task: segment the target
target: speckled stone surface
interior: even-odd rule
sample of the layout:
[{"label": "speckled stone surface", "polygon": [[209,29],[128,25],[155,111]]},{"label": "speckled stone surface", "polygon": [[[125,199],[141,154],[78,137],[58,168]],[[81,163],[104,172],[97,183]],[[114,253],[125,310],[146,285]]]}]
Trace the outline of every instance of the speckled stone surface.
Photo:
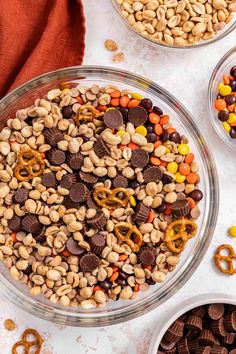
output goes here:
[{"label": "speckled stone surface", "polygon": [[[230,243],[236,247],[236,240],[228,238],[226,231],[229,226],[236,223],[236,187],[235,178],[236,172],[235,153],[228,148],[224,144],[218,137],[211,126],[206,107],[206,98],[208,83],[212,70],[223,54],[235,45],[235,32],[222,41],[198,50],[176,52],[155,50],[145,45],[142,40],[138,40],[127,29],[116,15],[111,6],[109,0],[84,0],[87,23],[86,50],[84,64],[94,64],[111,66],[132,71],[151,79],[164,87],[177,97],[194,115],[200,127],[204,129],[205,136],[212,149],[218,170],[221,196],[218,222],[211,245],[201,264],[193,276],[187,283],[174,297],[159,308],[139,318],[126,323],[104,328],[71,328],[53,324],[29,315],[13,305],[7,300],[0,297],[0,354],[10,354],[12,346],[20,337],[25,328],[32,327],[37,329],[43,336],[45,340],[41,354],[146,354],[152,334],[161,316],[184,299],[195,294],[215,292],[221,292],[234,295],[236,291],[236,284],[235,277],[230,278],[221,274],[214,269],[212,262],[212,258],[215,248],[222,243]],[[114,64],[111,59],[112,54],[104,49],[104,41],[108,38],[115,39],[125,55],[125,62]],[[6,318],[14,319],[18,328],[13,332],[6,332],[3,323]]]}]

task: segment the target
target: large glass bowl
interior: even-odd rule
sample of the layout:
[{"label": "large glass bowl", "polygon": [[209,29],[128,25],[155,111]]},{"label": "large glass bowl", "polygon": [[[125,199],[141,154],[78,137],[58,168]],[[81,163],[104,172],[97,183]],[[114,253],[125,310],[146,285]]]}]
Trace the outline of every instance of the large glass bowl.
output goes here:
[{"label": "large glass bowl", "polygon": [[27,287],[19,282],[14,281],[10,276],[9,271],[4,265],[0,263],[0,292],[21,308],[32,314],[51,321],[74,326],[102,326],[122,322],[137,317],[158,306],[172,296],[192,275],[200,263],[211,241],[218,213],[218,182],[214,160],[203,137],[191,115],[176,98],[162,88],[149,80],[129,72],[102,67],[90,66],[81,66],[62,69],[43,75],[32,80],[15,90],[0,101],[0,120],[3,126],[7,119],[13,117],[17,109],[31,105],[35,99],[41,96],[51,89],[63,84],[63,87],[74,86],[79,83],[83,85],[91,85],[95,83],[104,86],[109,83],[124,88],[129,88],[134,92],[138,92],[149,98],[167,114],[169,114],[174,125],[180,132],[189,138],[191,149],[199,162],[201,179],[201,189],[204,193],[204,197],[200,204],[201,216],[198,221],[198,235],[189,242],[186,249],[182,254],[180,263],[175,271],[169,274],[165,283],[153,285],[145,292],[140,292],[138,297],[134,300],[120,300],[116,302],[110,300],[106,307],[93,309],[71,308],[64,308],[59,305],[54,305],[42,297],[35,298],[30,295]]},{"label": "large glass bowl", "polygon": [[198,48],[205,46],[209,44],[214,43],[222,39],[236,29],[236,16],[235,14],[233,18],[230,22],[230,23],[225,26],[223,30],[219,31],[214,37],[208,40],[202,40],[198,42],[199,43],[193,45],[185,46],[170,45],[162,43],[158,43],[154,41],[153,40],[143,36],[131,26],[127,19],[122,16],[120,6],[117,1],[118,0],[110,0],[114,8],[118,15],[123,21],[129,29],[131,31],[137,36],[145,42],[155,48],[169,49],[176,50],[182,50]]},{"label": "large glass bowl", "polygon": [[223,127],[223,123],[218,118],[218,111],[216,110],[214,102],[215,102],[218,92],[218,84],[223,81],[223,75],[229,75],[231,67],[236,65],[236,47],[234,47],[226,53],[218,63],[215,68],[210,79],[208,90],[208,108],[211,119],[213,126],[217,133],[224,142],[232,149],[236,150],[236,139],[232,139],[229,134]]}]

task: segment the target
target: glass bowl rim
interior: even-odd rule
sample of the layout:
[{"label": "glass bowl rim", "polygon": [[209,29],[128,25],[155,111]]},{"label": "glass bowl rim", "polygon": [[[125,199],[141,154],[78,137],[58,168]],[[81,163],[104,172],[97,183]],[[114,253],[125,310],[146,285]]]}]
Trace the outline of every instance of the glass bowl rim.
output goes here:
[{"label": "glass bowl rim", "polygon": [[[157,298],[155,293],[147,296],[141,304],[135,301],[127,308],[114,309],[101,313],[97,312],[83,313],[71,313],[65,309],[54,308],[38,302],[37,299],[25,294],[15,287],[4,277],[0,273],[0,293],[8,297],[9,300],[29,313],[50,321],[73,326],[90,327],[105,326],[127,321],[142,315],[162,304],[179,290],[195,272],[207,250],[212,239],[218,215],[219,203],[219,192],[218,177],[214,159],[208,147],[203,136],[195,122],[191,113],[171,94],[163,88],[152,81],[141,76],[132,73],[128,71],[101,66],[86,65],[84,66],[76,66],[64,68],[49,72],[34,78],[7,94],[4,98],[0,100],[0,110],[5,108],[8,101],[10,102],[15,97],[23,97],[24,93],[29,91],[30,88],[36,88],[38,83],[50,83],[51,80],[57,80],[68,77],[70,75],[89,75],[89,73],[100,74],[104,73],[113,77],[113,79],[118,81],[118,77],[124,76],[130,80],[134,86],[139,84],[146,85],[156,94],[161,102],[164,96],[169,102],[171,108],[178,107],[178,115],[182,114],[186,124],[191,122],[192,128],[192,132],[198,140],[198,149],[201,154],[206,154],[204,161],[207,167],[207,175],[209,182],[210,189],[209,204],[216,206],[210,210],[204,233],[208,235],[205,241],[200,243],[186,269],[178,276],[173,284],[169,284],[165,294]],[[15,296],[8,296],[13,293]]]},{"label": "glass bowl rim", "polygon": [[[116,0],[110,0],[111,3],[116,12],[118,12],[120,18],[125,24],[128,28],[131,31],[135,34],[138,35],[139,38],[143,40],[154,48],[161,48],[164,50],[187,50],[201,48],[214,43],[222,39],[228,35],[236,29],[236,18],[233,18],[231,22],[232,22],[230,26],[224,31],[217,32],[221,34],[217,35],[212,39],[198,42],[200,43],[187,46],[181,46],[164,44],[153,41],[153,40],[143,36],[131,26],[128,22],[121,14],[119,10],[119,5]],[[236,17],[236,14],[233,16]]]}]

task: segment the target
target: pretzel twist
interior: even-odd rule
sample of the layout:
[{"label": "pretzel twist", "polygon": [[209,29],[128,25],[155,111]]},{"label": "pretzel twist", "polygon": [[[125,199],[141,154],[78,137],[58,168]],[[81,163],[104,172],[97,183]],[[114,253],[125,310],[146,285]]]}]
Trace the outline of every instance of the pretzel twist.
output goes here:
[{"label": "pretzel twist", "polygon": [[[189,239],[193,238],[196,234],[197,230],[197,226],[195,222],[191,220],[183,219],[178,220],[173,222],[166,228],[164,241],[170,250],[175,253],[180,253],[184,250]],[[191,229],[189,232],[187,229],[188,225],[189,227],[190,225]],[[177,232],[173,233],[172,234],[172,230]]]},{"label": "pretzel twist", "polygon": [[[24,348],[24,354],[29,354],[30,352],[30,348],[32,347],[36,347],[36,349],[34,352],[34,354],[38,354],[40,353],[43,342],[43,340],[42,338],[36,330],[34,329],[29,328],[24,331],[22,335],[22,339],[13,345],[12,352],[12,354],[18,354],[17,348],[22,347]],[[32,334],[35,339],[32,341],[28,341],[27,336],[28,336]]]},{"label": "pretzel twist", "polygon": [[[142,244],[142,235],[141,233],[136,226],[126,222],[120,222],[115,225],[114,230],[115,235],[116,235],[120,242],[118,243],[126,243],[133,251],[134,252],[138,252]],[[125,235],[123,232],[122,234],[122,230],[127,230]],[[133,241],[131,238],[133,235]]]},{"label": "pretzel twist", "polygon": [[[98,111],[95,107],[91,105],[86,104],[81,106],[80,106],[74,118],[76,125],[78,126],[80,125],[80,121],[82,120],[86,122],[93,122],[94,119],[99,119],[102,115],[102,113]],[[85,109],[87,111],[86,114],[84,113]]]},{"label": "pretzel twist", "polygon": [[[226,274],[232,275],[236,273],[236,270],[233,263],[236,258],[236,254],[232,246],[228,244],[223,244],[217,248],[214,258],[215,259],[215,263],[218,269],[222,272]],[[221,261],[222,261],[226,262],[227,266],[227,269],[223,268],[222,264],[221,266]],[[222,255],[221,252],[222,250],[226,250],[228,251],[228,255]]]},{"label": "pretzel twist", "polygon": [[17,179],[19,181],[28,181],[36,177],[40,176],[44,172],[45,164],[45,163],[40,152],[28,148],[23,150],[18,153],[18,156],[17,163],[14,169],[14,175]]},{"label": "pretzel twist", "polygon": [[[98,205],[104,207],[108,209],[113,209],[118,207],[122,207],[126,206],[129,200],[130,195],[128,191],[124,188],[116,188],[112,190],[109,189],[104,187],[97,187],[93,193],[94,199],[97,204]],[[119,197],[118,195],[119,193],[123,193],[123,197]],[[102,197],[100,196],[102,193]]]}]

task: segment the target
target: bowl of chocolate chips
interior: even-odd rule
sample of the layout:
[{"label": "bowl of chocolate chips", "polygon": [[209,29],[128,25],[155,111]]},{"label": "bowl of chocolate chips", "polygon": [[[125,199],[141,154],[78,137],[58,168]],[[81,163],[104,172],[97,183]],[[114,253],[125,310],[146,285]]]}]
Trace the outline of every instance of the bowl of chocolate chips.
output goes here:
[{"label": "bowl of chocolate chips", "polygon": [[77,326],[102,326],[120,322],[134,318],[160,305],[176,292],[195,271],[207,249],[212,238],[218,211],[218,182],[213,157],[192,116],[175,97],[151,81],[129,72],[101,67],[83,66],[63,69],[35,78],[4,97],[0,103],[0,292],[20,307],[35,315],[55,322]]}]

